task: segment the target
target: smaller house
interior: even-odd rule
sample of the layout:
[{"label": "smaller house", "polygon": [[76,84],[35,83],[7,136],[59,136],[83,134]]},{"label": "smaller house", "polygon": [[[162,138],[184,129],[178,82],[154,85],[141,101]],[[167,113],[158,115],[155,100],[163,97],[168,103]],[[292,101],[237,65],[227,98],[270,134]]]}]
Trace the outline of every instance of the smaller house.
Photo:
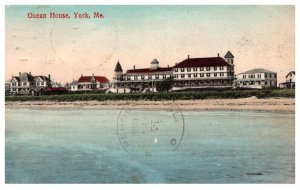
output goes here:
[{"label": "smaller house", "polygon": [[237,87],[242,88],[254,88],[259,89],[266,88],[277,87],[277,73],[272,71],[267,70],[262,68],[257,68],[259,69],[254,69],[241,73],[237,75],[237,82],[236,80]]},{"label": "smaller house", "polygon": [[109,81],[106,77],[102,76],[94,76],[94,74],[91,76],[85,76],[81,75],[81,77],[77,80],[79,81],[74,81],[70,84],[71,86],[71,91],[84,91],[101,90],[108,89],[109,87]]},{"label": "smaller house", "polygon": [[23,72],[22,74],[20,71],[19,76],[12,76],[10,88],[10,93],[14,95],[29,95],[30,93],[30,89],[35,89],[35,90],[41,87],[48,88],[46,87],[51,87],[51,82],[50,75],[47,76],[49,77],[43,76],[33,76],[30,71],[29,73]]},{"label": "smaller house", "polygon": [[5,96],[6,96],[10,95],[11,84],[11,80],[6,80],[5,83]]},{"label": "smaller house", "polygon": [[286,82],[282,83],[279,84],[279,87],[282,88],[286,88],[295,89],[295,78],[296,80],[295,75],[295,71],[290,71],[286,76]]}]

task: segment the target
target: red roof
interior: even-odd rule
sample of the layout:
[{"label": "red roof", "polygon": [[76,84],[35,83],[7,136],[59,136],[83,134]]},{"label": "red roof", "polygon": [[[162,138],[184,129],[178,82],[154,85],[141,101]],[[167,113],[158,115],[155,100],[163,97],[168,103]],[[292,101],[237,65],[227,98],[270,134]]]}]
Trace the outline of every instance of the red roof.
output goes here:
[{"label": "red roof", "polygon": [[190,58],[186,59],[183,61],[174,66],[174,68],[178,68],[195,67],[206,67],[223,66],[230,66],[223,58],[219,57],[208,57],[206,58]]},{"label": "red roof", "polygon": [[[82,82],[92,82],[93,78],[93,76],[81,76],[78,81],[79,83]],[[94,76],[94,77],[97,82],[104,83],[108,83],[109,81],[106,77],[102,76]]]},{"label": "red roof", "polygon": [[159,68],[155,69],[147,68],[139,69],[135,69],[127,70],[127,73],[150,73],[165,72],[172,71],[172,67],[167,67],[163,68]]}]

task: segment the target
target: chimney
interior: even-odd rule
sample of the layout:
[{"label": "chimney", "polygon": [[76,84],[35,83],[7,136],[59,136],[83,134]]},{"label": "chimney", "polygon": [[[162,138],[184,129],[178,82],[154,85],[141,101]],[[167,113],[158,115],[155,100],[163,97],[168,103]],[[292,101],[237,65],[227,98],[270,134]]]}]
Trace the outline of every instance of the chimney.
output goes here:
[{"label": "chimney", "polygon": [[21,75],[21,72],[19,72],[19,75]]},{"label": "chimney", "polygon": [[81,77],[83,77],[83,74],[81,74]]},{"label": "chimney", "polygon": [[190,55],[188,55],[187,57],[189,60],[190,56]]},{"label": "chimney", "polygon": [[167,67],[169,68],[169,64]]},{"label": "chimney", "polygon": [[219,54],[218,52],[218,56],[219,58]]},{"label": "chimney", "polygon": [[133,67],[134,71],[135,69],[135,64]]},{"label": "chimney", "polygon": [[94,73],[92,75],[94,78]]},{"label": "chimney", "polygon": [[49,80],[51,80],[51,77],[49,73],[48,76]]},{"label": "chimney", "polygon": [[31,75],[31,72],[28,73]]}]

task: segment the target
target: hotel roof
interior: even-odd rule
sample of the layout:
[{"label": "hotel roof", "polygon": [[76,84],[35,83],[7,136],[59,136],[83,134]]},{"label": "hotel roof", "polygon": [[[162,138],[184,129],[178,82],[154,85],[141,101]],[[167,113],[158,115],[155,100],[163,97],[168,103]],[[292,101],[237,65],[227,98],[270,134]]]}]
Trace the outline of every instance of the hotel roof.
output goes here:
[{"label": "hotel roof", "polygon": [[159,67],[155,69],[148,68],[136,69],[127,70],[126,74],[127,73],[134,74],[149,73],[156,73],[167,72],[172,71],[172,67]]},{"label": "hotel roof", "polygon": [[179,68],[196,67],[206,67],[223,66],[230,66],[223,58],[219,57],[207,57],[205,58],[190,58],[186,59],[183,61],[175,65],[174,68]]}]

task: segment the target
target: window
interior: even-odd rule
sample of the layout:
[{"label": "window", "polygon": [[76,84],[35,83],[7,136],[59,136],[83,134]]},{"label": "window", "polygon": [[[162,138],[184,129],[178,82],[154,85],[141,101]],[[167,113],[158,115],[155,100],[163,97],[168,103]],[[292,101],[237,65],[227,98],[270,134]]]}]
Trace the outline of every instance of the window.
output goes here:
[{"label": "window", "polygon": [[217,70],[217,67],[215,65],[214,70]]},{"label": "window", "polygon": [[193,71],[197,71],[197,68],[193,68]]},{"label": "window", "polygon": [[200,67],[200,71],[204,71],[204,67]]},{"label": "window", "polygon": [[155,78],[158,79],[159,79],[159,75],[155,75]]},{"label": "window", "polygon": [[250,85],[253,85],[255,83],[252,81],[250,81]]},{"label": "window", "polygon": [[181,68],[181,72],[184,72],[184,68]]},{"label": "window", "polygon": [[210,73],[207,73],[206,76],[209,77],[210,77]]},{"label": "window", "polygon": [[191,70],[191,68],[187,68],[187,72],[190,72]]},{"label": "window", "polygon": [[246,75],[243,75],[243,78],[246,78]]},{"label": "window", "polygon": [[197,74],[195,72],[194,77],[197,77]]},{"label": "window", "polygon": [[269,82],[265,81],[265,85],[269,84],[267,83]]},{"label": "window", "polygon": [[243,81],[243,85],[246,85],[248,83],[244,82]]},{"label": "window", "polygon": [[144,79],[144,76],[142,74],[141,79]]},{"label": "window", "polygon": [[269,78],[272,78],[272,74],[269,74]]},{"label": "window", "polygon": [[224,70],[224,67],[222,66],[221,65],[220,70]]},{"label": "window", "polygon": [[178,78],[178,77],[177,73],[175,76],[174,74],[174,78]]},{"label": "window", "polygon": [[260,81],[257,82],[259,86],[261,83]]},{"label": "window", "polygon": [[163,79],[166,79],[166,75],[163,75]]},{"label": "window", "polygon": [[204,73],[202,73],[201,72],[200,77],[204,77]]},{"label": "window", "polygon": [[261,78],[261,74],[256,75],[259,77],[257,78]]},{"label": "window", "polygon": [[147,77],[150,79],[152,79],[152,76],[150,75]]},{"label": "window", "polygon": [[217,73],[214,73],[215,78],[217,75]]},{"label": "window", "polygon": [[210,67],[206,67],[206,71],[210,71]]},{"label": "window", "polygon": [[220,72],[220,76],[224,76],[224,75],[223,71],[221,74]]},{"label": "window", "polygon": [[274,77],[277,78],[277,74],[275,73],[274,72]]},{"label": "window", "polygon": [[181,74],[181,78],[184,78],[186,76],[183,74]]},{"label": "window", "polygon": [[27,83],[25,82],[23,82],[23,85],[27,85]]},{"label": "window", "polygon": [[269,78],[266,76],[268,76],[265,72],[265,78]]},{"label": "window", "polygon": [[41,85],[44,85],[44,82],[41,82]]},{"label": "window", "polygon": [[188,77],[191,78],[191,74],[188,74]]},{"label": "window", "polygon": [[130,80],[130,77],[128,75],[127,80]]},{"label": "window", "polygon": [[178,72],[178,68],[177,69],[176,67],[175,72]]},{"label": "window", "polygon": [[138,77],[136,76],[134,76],[134,80],[137,80]]}]

